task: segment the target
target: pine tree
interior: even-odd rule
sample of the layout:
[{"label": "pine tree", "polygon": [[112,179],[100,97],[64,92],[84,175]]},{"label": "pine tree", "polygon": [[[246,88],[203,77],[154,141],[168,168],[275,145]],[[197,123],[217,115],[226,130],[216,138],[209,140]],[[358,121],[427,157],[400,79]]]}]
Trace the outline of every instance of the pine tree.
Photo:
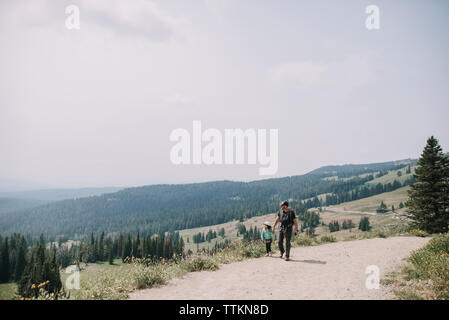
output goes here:
[{"label": "pine tree", "polygon": [[26,242],[25,238],[22,238],[21,242],[19,245],[14,273],[14,278],[16,281],[20,281],[26,266],[26,250],[27,250],[26,246]]},{"label": "pine tree", "polygon": [[413,221],[412,225],[425,231],[431,233],[448,233],[449,217],[449,160],[448,156],[444,154],[438,140],[432,136],[429,138],[421,156],[418,161],[418,165],[415,170],[413,176],[417,179],[417,183],[410,185],[410,190],[408,191],[409,199],[406,203],[408,216]]},{"label": "pine tree", "polygon": [[340,230],[340,225],[338,221],[336,220],[334,220],[329,223],[329,231],[331,232],[335,232]]},{"label": "pine tree", "polygon": [[47,262],[48,268],[46,280],[50,281],[49,282],[49,283],[46,287],[47,292],[57,294],[60,290],[62,288],[62,284],[60,276],[59,267],[56,260],[56,252],[54,252],[53,256],[50,262],[50,256],[48,257]]},{"label": "pine tree", "polygon": [[342,224],[342,229],[349,229],[354,228],[354,224],[352,220],[348,219],[349,220],[344,220]]},{"label": "pine tree", "polygon": [[20,296],[25,297],[29,297],[32,295],[32,291],[31,287],[33,283],[33,279],[35,278],[35,256],[33,252],[30,259],[30,261],[26,266],[21,278],[18,284],[18,292]]},{"label": "pine tree", "polygon": [[177,253],[179,254],[183,254],[184,252],[185,243],[182,237],[180,239],[178,251]]},{"label": "pine tree", "polygon": [[382,201],[381,202],[381,203],[377,209],[376,212],[379,213],[386,213],[388,211],[387,208],[386,204]]},{"label": "pine tree", "polygon": [[96,256],[95,241],[94,236],[92,231],[91,235],[90,244],[88,247],[88,258],[87,256],[88,262],[95,262],[96,260]]},{"label": "pine tree", "polygon": [[122,259],[124,262],[126,258],[131,258],[132,244],[131,237],[128,233],[128,237],[124,240],[124,243],[122,255]]},{"label": "pine tree", "polygon": [[93,255],[93,262],[97,262],[99,259],[99,243],[98,236],[95,241]]},{"label": "pine tree", "polygon": [[0,283],[3,282],[8,282],[10,279],[10,265],[9,252],[8,237],[6,237],[2,246],[1,245],[0,260]]},{"label": "pine tree", "polygon": [[362,231],[369,231],[371,228],[370,224],[369,219],[368,217],[362,217],[359,224],[359,229]]},{"label": "pine tree", "polygon": [[109,250],[108,257],[109,264],[112,265],[114,264],[114,258],[113,247],[111,246]]},{"label": "pine tree", "polygon": [[99,261],[103,261],[105,260],[104,249],[104,230],[101,235],[98,250],[98,259]]},{"label": "pine tree", "polygon": [[45,246],[46,242],[46,241],[43,234],[40,235],[39,243],[40,245]]}]

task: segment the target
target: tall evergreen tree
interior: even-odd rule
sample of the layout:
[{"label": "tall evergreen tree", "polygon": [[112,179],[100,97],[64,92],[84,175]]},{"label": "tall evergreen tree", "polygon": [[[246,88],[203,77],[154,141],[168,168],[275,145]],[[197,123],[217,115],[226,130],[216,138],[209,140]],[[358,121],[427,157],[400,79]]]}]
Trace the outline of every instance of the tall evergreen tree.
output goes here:
[{"label": "tall evergreen tree", "polygon": [[131,236],[129,234],[128,237],[124,240],[124,244],[122,252],[122,258],[123,262],[126,258],[131,258],[132,244]]},{"label": "tall evergreen tree", "polygon": [[108,256],[108,260],[110,265],[113,265],[114,263],[114,251],[112,245],[109,249]]},{"label": "tall evergreen tree", "polygon": [[46,241],[43,234],[41,234],[39,240],[39,244],[44,246],[46,243]]},{"label": "tall evergreen tree", "polygon": [[29,297],[33,295],[32,290],[33,279],[35,278],[35,258],[34,251],[31,255],[31,257],[29,262],[26,266],[21,278],[18,284],[18,294],[24,297]]},{"label": "tall evergreen tree", "polygon": [[104,247],[104,230],[101,235],[98,250],[98,258],[100,261],[104,261],[105,260]]},{"label": "tall evergreen tree", "polygon": [[9,252],[8,237],[6,237],[2,246],[1,245],[0,260],[0,282],[8,282],[10,278],[10,265]]},{"label": "tall evergreen tree", "polygon": [[26,250],[27,250],[25,237],[24,239],[23,237],[20,243],[18,250],[16,263],[14,273],[14,278],[16,281],[20,281],[26,266]]},{"label": "tall evergreen tree", "polygon": [[418,165],[415,170],[413,176],[417,179],[417,183],[410,185],[409,195],[409,199],[406,203],[408,216],[413,222],[412,225],[430,233],[448,232],[449,220],[449,160],[448,156],[444,154],[438,140],[432,136],[429,138],[422,154],[418,161]]}]

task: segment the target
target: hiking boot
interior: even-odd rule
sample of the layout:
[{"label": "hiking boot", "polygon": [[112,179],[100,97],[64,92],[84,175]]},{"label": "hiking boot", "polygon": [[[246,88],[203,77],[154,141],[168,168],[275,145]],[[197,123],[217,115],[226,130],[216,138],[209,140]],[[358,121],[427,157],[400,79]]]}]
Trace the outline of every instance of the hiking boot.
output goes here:
[{"label": "hiking boot", "polygon": [[283,254],[280,254],[280,258],[282,259],[283,258]]},{"label": "hiking boot", "polygon": [[286,256],[285,261],[290,261],[290,259],[291,258],[287,257]]}]

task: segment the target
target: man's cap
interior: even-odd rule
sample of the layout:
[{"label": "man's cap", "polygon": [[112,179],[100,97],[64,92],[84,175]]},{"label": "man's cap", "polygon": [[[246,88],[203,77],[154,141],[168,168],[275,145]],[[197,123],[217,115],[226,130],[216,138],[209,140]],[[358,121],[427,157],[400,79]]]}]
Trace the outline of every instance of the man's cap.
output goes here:
[{"label": "man's cap", "polygon": [[288,206],[288,202],[286,201],[282,201],[280,205],[280,207],[285,206],[283,205]]}]

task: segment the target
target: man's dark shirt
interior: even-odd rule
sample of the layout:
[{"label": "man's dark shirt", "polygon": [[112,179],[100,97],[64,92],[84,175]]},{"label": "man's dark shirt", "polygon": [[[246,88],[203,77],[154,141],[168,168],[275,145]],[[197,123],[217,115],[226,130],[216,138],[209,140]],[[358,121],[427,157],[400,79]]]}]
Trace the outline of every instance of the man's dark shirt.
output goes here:
[{"label": "man's dark shirt", "polygon": [[[288,208],[288,210],[287,211],[283,211],[283,214],[290,214],[290,219],[289,220],[288,225],[292,225],[293,224],[293,220],[296,218],[295,213],[292,209]],[[280,217],[281,212],[279,211],[277,215],[278,215],[279,219]],[[283,227],[281,223],[281,220],[279,220],[281,227],[281,228]],[[290,210],[290,213],[289,212]]]}]

